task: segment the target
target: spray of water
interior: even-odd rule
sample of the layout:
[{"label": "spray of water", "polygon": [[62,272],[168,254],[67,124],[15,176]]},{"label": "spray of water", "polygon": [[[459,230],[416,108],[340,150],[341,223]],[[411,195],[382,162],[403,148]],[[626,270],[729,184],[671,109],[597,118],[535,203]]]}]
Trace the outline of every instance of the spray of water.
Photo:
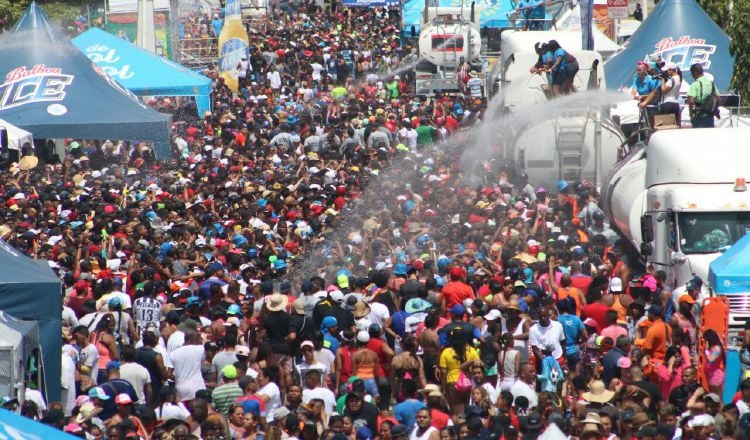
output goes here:
[{"label": "spray of water", "polygon": [[590,90],[569,95],[534,105],[518,108],[513,113],[504,112],[502,94],[497,95],[490,101],[482,123],[472,130],[472,137],[461,157],[462,170],[466,176],[473,176],[477,164],[482,164],[493,159],[503,158],[507,161],[512,155],[514,142],[524,131],[532,129],[543,122],[563,117],[586,116],[591,110],[600,110],[606,112],[610,107],[626,100],[627,96],[622,93],[605,90]]}]

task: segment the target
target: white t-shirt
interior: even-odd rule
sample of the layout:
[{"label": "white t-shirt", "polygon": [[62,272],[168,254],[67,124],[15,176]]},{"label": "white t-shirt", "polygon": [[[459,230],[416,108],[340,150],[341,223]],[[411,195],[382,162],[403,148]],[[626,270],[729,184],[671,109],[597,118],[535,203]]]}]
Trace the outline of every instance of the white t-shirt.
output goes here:
[{"label": "white t-shirt", "polygon": [[120,299],[122,306],[122,310],[127,310],[132,308],[132,303],[130,298],[127,294],[118,291],[114,291],[109,293],[102,296],[96,303],[96,309],[99,311],[109,311],[108,304],[110,299],[116,297]]},{"label": "white t-shirt", "polygon": [[387,319],[390,318],[390,313],[386,305],[377,302],[373,302],[369,304],[371,312],[367,317],[371,323],[380,325],[381,328],[384,328],[384,325]]},{"label": "white t-shirt", "polygon": [[314,356],[317,361],[325,366],[327,372],[329,373],[334,369],[332,368],[335,364],[335,356],[332,351],[326,348],[321,348],[321,350],[316,350]]},{"label": "white t-shirt", "polygon": [[256,394],[259,395],[264,395],[269,397],[269,400],[265,403],[266,408],[266,412],[272,421],[273,415],[273,411],[278,408],[282,406],[280,391],[279,387],[273,382],[269,382],[264,386],[259,389]]},{"label": "white t-shirt", "polygon": [[330,371],[322,362],[316,361],[312,364],[308,364],[304,362],[295,365],[296,372],[301,379],[304,379],[305,375],[308,370],[318,370],[321,374],[321,386],[325,385],[325,379]]},{"label": "white t-shirt", "polygon": [[681,82],[679,75],[674,75],[668,79],[668,86],[671,82],[672,88],[667,93],[663,95],[662,103],[679,103],[680,90],[681,86]]},{"label": "white t-shirt", "polygon": [[98,362],[99,354],[95,344],[89,344],[84,348],[80,349],[79,353],[80,355],[80,362],[84,365],[91,367],[91,371],[90,376],[95,382],[98,374]]},{"label": "white t-shirt", "polygon": [[281,88],[282,80],[281,82],[281,77],[278,71],[269,71],[266,76],[270,84],[272,89],[277,89]]},{"label": "white t-shirt", "polygon": [[302,399],[303,403],[307,404],[313,399],[319,399],[324,402],[325,408],[327,414],[332,414],[336,405],[336,400],[335,396],[332,391],[326,388],[321,387],[317,387],[313,389],[304,389],[302,395]]},{"label": "white t-shirt", "polygon": [[174,369],[175,385],[178,397],[181,401],[194,399],[196,391],[205,389],[205,383],[201,371],[202,362],[205,357],[204,349],[203,345],[186,345],[175,350],[171,353],[171,357]]},{"label": "white t-shirt", "polygon": [[178,404],[166,403],[155,408],[155,412],[158,420],[178,419],[186,422],[190,414],[189,410],[186,408],[182,402],[176,403]]},{"label": "white t-shirt", "polygon": [[318,81],[322,80],[321,79],[321,73],[324,69],[324,67],[319,63],[315,62],[310,65],[313,71],[311,76],[313,80]]},{"label": "white t-shirt", "polygon": [[511,386],[510,391],[514,398],[514,402],[517,397],[522,396],[526,397],[529,402],[529,408],[535,408],[538,404],[538,400],[536,390],[526,383],[521,380],[518,380]]},{"label": "white t-shirt", "polygon": [[120,370],[120,378],[129,382],[135,390],[138,398],[138,404],[146,404],[145,385],[151,383],[150,374],[146,368],[134,362],[121,363]]},{"label": "white t-shirt", "polygon": [[564,330],[561,324],[557,321],[550,321],[550,325],[546,327],[542,327],[539,323],[533,325],[529,331],[529,340],[530,346],[542,349],[546,347],[553,347],[552,356],[557,359],[563,355],[563,349],[561,343],[565,338]]},{"label": "white t-shirt", "polygon": [[63,305],[62,314],[62,320],[68,323],[68,327],[72,329],[78,326],[79,322],[77,317],[74,311],[69,307]]}]

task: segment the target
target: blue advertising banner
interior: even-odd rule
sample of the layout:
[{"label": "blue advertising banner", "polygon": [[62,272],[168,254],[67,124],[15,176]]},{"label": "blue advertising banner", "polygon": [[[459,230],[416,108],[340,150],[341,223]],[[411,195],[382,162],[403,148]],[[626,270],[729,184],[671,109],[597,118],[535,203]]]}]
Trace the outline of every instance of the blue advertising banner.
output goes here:
[{"label": "blue advertising banner", "polygon": [[398,0],[343,0],[342,5],[346,7],[357,7],[376,8],[394,6],[398,6],[401,2]]}]

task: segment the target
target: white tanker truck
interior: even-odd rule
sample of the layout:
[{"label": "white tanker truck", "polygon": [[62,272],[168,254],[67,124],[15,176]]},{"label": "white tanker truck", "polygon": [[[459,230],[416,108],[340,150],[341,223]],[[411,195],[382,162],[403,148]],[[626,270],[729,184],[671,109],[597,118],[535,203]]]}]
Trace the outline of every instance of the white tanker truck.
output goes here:
[{"label": "white tanker truck", "polygon": [[[653,263],[656,270],[666,270],[668,283],[675,286],[674,299],[685,293],[685,284],[696,274],[707,282],[710,263],[750,230],[750,198],[743,180],[750,177],[750,150],[744,140],[750,138],[750,129],[730,128],[709,129],[679,129],[656,132],[644,149],[637,150],[615,166],[606,180],[602,193],[602,207],[612,221],[612,225],[632,243],[648,263]],[[750,302],[747,295],[728,295],[730,307],[729,329],[741,328],[750,317]]]},{"label": "white tanker truck", "polygon": [[451,7],[431,6],[427,0],[421,19],[419,39],[419,61],[415,67],[415,86],[417,95],[431,95],[437,92],[460,92],[456,73],[464,59],[476,71],[482,71],[482,61],[480,56],[481,44],[479,21],[479,14],[475,12],[475,7],[473,1],[469,7]]}]

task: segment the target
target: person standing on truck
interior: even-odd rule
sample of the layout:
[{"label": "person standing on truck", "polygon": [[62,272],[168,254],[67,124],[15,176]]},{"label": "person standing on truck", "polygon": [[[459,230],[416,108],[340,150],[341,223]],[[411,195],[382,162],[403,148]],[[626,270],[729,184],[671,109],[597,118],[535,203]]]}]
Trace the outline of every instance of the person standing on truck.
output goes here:
[{"label": "person standing on truck", "polygon": [[568,74],[567,63],[568,54],[559,44],[556,40],[550,40],[548,43],[548,50],[552,53],[554,61],[551,67],[549,67],[549,71],[552,77],[552,97],[558,97],[564,94],[566,89],[565,88],[570,78]]},{"label": "person standing on truck", "polygon": [[702,66],[696,63],[691,66],[690,70],[691,76],[695,79],[688,91],[688,104],[690,112],[691,121],[693,128],[713,128],[714,124],[715,108],[710,108],[709,102],[708,98],[715,94],[715,85],[711,80],[705,77]]},{"label": "person standing on truck", "polygon": [[544,73],[548,83],[542,85],[542,89],[548,99],[551,97],[551,91],[550,86],[552,83],[552,74],[548,69],[553,63],[553,55],[549,50],[547,42],[537,42],[535,45],[535,51],[538,56],[537,62],[529,69],[529,73],[542,75]]}]

